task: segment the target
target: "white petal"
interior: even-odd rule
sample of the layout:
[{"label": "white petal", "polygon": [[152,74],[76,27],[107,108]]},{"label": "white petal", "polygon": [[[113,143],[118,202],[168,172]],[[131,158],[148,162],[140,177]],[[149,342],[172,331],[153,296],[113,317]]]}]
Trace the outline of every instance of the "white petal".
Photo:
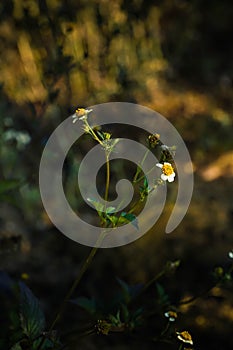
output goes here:
[{"label": "white petal", "polygon": [[168,182],[173,182],[174,180],[174,176],[170,175],[168,178]]},{"label": "white petal", "polygon": [[161,174],[161,179],[164,181],[168,180],[168,176],[164,175],[166,174]]},{"label": "white petal", "polygon": [[164,167],[163,166],[163,164],[159,163],[157,163],[156,166],[160,168]]}]

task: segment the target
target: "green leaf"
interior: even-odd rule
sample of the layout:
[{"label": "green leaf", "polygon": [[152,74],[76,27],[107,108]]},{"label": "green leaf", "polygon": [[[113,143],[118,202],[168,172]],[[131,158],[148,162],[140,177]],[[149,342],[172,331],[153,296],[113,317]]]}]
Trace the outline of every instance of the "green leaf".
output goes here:
[{"label": "green leaf", "polygon": [[34,296],[30,289],[22,282],[19,282],[20,292],[20,316],[21,326],[23,333],[31,339],[38,337],[45,328],[45,318],[40,306],[38,299]]},{"label": "green leaf", "polygon": [[146,175],[144,178],[144,183],[143,184],[145,189],[148,189],[148,181]]},{"label": "green leaf", "polygon": [[109,320],[111,321],[112,325],[116,326],[120,326],[122,323],[120,316],[120,310],[118,310],[116,315],[115,316],[111,314],[108,316]]},{"label": "green leaf", "polygon": [[110,214],[115,212],[116,208],[114,207],[109,207],[107,208],[106,209],[106,214]]},{"label": "green leaf", "polygon": [[116,278],[117,281],[120,285],[125,293],[126,294],[129,296],[130,296],[130,286],[124,281],[119,278]]},{"label": "green leaf", "polygon": [[[43,345],[41,349],[44,350],[57,350],[61,348],[60,346],[61,344],[58,339],[50,339],[46,338],[44,341]],[[38,350],[39,345],[40,345],[43,338],[41,337],[40,337],[33,341],[32,348],[29,349],[31,350]],[[51,334],[52,336],[52,333]]]},{"label": "green leaf", "polygon": [[130,318],[130,316],[128,308],[125,304],[121,304],[122,318],[125,323],[129,323],[128,322]]},{"label": "green leaf", "polygon": [[87,202],[88,201],[93,204],[93,205],[100,216],[102,215],[102,212],[104,212],[104,205],[101,203],[94,200],[90,198],[87,198]]},{"label": "green leaf", "polygon": [[107,215],[107,219],[111,222],[112,222],[113,226],[115,227],[117,224],[119,220],[119,218],[117,216],[113,215]]},{"label": "green leaf", "polygon": [[95,314],[96,312],[96,303],[95,299],[91,299],[84,297],[80,297],[74,300],[71,300],[71,302],[81,307],[85,310],[91,314]]},{"label": "green leaf", "polygon": [[123,217],[127,220],[138,230],[139,230],[138,222],[137,218],[134,214],[130,213],[122,212],[121,215]]},{"label": "green leaf", "polygon": [[125,300],[126,303],[130,301],[130,300],[134,298],[139,294],[143,287],[143,285],[141,284],[128,285],[127,283],[119,278],[116,278],[118,283],[119,283],[122,289],[124,294]]}]

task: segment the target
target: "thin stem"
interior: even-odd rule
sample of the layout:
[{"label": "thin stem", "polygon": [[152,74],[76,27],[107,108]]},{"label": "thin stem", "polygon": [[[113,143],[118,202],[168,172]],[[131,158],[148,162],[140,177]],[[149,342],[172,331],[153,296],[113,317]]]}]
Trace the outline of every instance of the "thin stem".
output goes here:
[{"label": "thin stem", "polygon": [[[136,173],[133,179],[133,182],[136,182],[137,180],[137,178],[141,171],[141,169],[138,165]],[[148,149],[145,153],[145,154],[140,164],[141,168],[142,167],[145,160],[150,150]]]},{"label": "thin stem", "polygon": [[149,281],[147,283],[142,290],[142,292],[144,292],[155,282],[165,274],[165,270],[163,270],[159,273],[153,278]]},{"label": "thin stem", "polygon": [[78,329],[80,328],[73,329],[69,331],[62,335],[63,338],[66,338],[72,336],[74,333],[76,337],[79,338],[85,337],[89,335],[94,334],[96,331],[94,327],[91,327],[91,328],[83,330]]},{"label": "thin stem", "polygon": [[161,337],[165,335],[169,329],[171,324],[170,323],[169,321],[168,321],[164,330],[162,331],[161,336]]},{"label": "thin stem", "polygon": [[132,302],[136,302],[134,301],[141,297],[144,292],[155,282],[165,274],[165,269],[163,269],[163,270],[150,280],[139,292],[132,300]]},{"label": "thin stem", "polygon": [[66,304],[70,299],[72,295],[79,283],[85,273],[90,265],[98,249],[98,247],[93,247],[90,252],[90,254],[89,254],[81,268],[81,269],[78,275],[70,289],[66,295],[61,305],[60,306],[58,311],[53,321],[50,326],[49,331],[50,332],[52,331],[54,327],[64,310]]},{"label": "thin stem", "polygon": [[[79,283],[84,274],[87,270],[91,263],[98,249],[98,246],[92,248],[89,254],[81,268],[81,269],[77,277],[69,290],[60,306],[56,315],[50,326],[48,332],[48,336],[52,331],[63,312],[65,308],[67,302],[68,302]],[[45,341],[46,337],[44,336],[38,346],[37,350],[41,349]]]},{"label": "thin stem", "polygon": [[106,156],[106,179],[105,194],[105,201],[109,200],[108,199],[109,192],[110,176],[110,168],[109,155],[106,153],[105,152]]},{"label": "thin stem", "polygon": [[92,136],[94,140],[95,139],[100,145],[103,145],[103,143],[96,134],[90,126],[87,120],[86,119],[84,123],[85,123],[88,130]]},{"label": "thin stem", "polygon": [[152,171],[156,166],[157,165],[154,166],[144,175],[139,178],[139,179],[133,181],[135,182],[139,182],[144,179],[144,177],[151,173]]},{"label": "thin stem", "polygon": [[[49,328],[48,335],[50,334],[61,316],[65,308],[66,304],[69,300],[80,282],[83,276],[87,270],[91,263],[100,246],[100,245],[104,238],[107,233],[107,231],[103,231],[96,243],[96,246],[93,247],[90,252],[88,256],[83,264],[79,273],[65,297],[59,308],[57,313]],[[41,341],[38,346],[37,350],[41,349],[46,339],[46,336],[43,336]]]}]

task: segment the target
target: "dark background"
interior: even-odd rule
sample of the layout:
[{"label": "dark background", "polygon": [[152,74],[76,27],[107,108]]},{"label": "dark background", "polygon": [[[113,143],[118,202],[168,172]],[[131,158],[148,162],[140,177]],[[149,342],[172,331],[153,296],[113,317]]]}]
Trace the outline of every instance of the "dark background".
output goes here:
[{"label": "dark background", "polygon": [[[204,290],[211,284],[211,271],[218,266],[227,267],[230,263],[227,253],[233,247],[232,236],[233,205],[232,200],[233,154],[232,150],[233,72],[232,20],[233,16],[233,4],[228,1],[171,1],[116,0],[112,1],[59,1],[53,0],[41,1],[1,1],[0,8],[0,78],[1,84],[0,107],[0,153],[0,179],[20,179],[21,185],[2,198],[0,206],[0,257],[1,269],[17,280],[24,278],[22,274],[28,274],[26,282],[40,300],[49,322],[88,253],[89,249],[71,241],[56,230],[50,222],[43,209],[38,188],[38,170],[41,154],[47,139],[56,126],[74,112],[76,107],[115,101],[132,102],[147,106],[161,113],[176,127],[186,143],[191,155],[195,172],[195,185],[192,202],[184,220],[172,234],[165,235],[164,230],[169,214],[170,204],[153,230],[139,240],[127,246],[115,249],[101,250],[84,278],[76,295],[98,296],[109,299],[117,285],[115,277],[119,277],[131,283],[143,283],[153,277],[168,260],[182,260],[174,280],[165,282],[174,299],[191,296]],[[188,329],[193,336],[196,349],[229,349],[233,347],[232,332],[233,319],[232,294],[230,288],[222,289],[216,287],[209,296],[198,300],[193,304],[182,307],[178,328]],[[114,336],[98,340],[92,338],[74,342],[71,349],[108,349],[110,345],[115,349],[152,348],[151,343],[139,344]],[[79,308],[68,307],[64,321],[59,324],[58,329],[68,329],[79,320]],[[67,177],[73,179],[75,174],[75,166],[67,168]]]}]

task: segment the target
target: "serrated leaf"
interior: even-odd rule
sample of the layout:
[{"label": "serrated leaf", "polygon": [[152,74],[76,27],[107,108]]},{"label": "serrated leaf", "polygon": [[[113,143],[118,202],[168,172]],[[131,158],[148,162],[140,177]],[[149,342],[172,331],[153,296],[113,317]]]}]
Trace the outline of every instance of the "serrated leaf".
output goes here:
[{"label": "serrated leaf", "polygon": [[71,300],[71,302],[81,307],[85,310],[91,314],[95,314],[96,310],[96,303],[95,299],[91,299],[84,297],[80,297],[74,300]]},{"label": "serrated leaf", "polygon": [[20,316],[21,326],[23,333],[31,339],[35,338],[41,334],[45,327],[45,319],[44,314],[41,308],[38,300],[31,291],[23,282],[19,282],[20,292]]}]

